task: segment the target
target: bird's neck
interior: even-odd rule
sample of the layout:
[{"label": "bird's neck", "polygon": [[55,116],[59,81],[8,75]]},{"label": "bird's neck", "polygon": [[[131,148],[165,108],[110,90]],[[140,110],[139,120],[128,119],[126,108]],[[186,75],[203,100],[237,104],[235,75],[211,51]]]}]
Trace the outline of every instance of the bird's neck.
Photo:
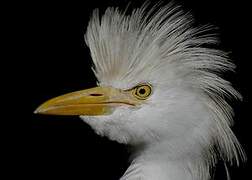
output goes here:
[{"label": "bird's neck", "polygon": [[[142,150],[138,154],[134,159],[129,167],[123,176],[120,180],[135,180],[139,179],[144,180],[206,180],[210,177],[208,176],[203,177],[199,174],[203,174],[199,171],[208,171],[207,167],[204,167],[204,163],[196,156],[192,155],[184,155],[174,156],[167,148],[168,145],[164,144],[158,144],[156,146]],[[204,174],[208,174],[208,172],[202,172]],[[200,166],[201,170],[199,170],[199,163],[201,167]]]},{"label": "bird's neck", "polygon": [[184,166],[183,162],[179,162],[173,161],[167,162],[160,160],[156,160],[148,161],[137,159],[139,160],[134,161],[128,169],[125,174],[120,180],[138,180],[136,179],[143,180],[193,180],[191,175],[186,166]]}]

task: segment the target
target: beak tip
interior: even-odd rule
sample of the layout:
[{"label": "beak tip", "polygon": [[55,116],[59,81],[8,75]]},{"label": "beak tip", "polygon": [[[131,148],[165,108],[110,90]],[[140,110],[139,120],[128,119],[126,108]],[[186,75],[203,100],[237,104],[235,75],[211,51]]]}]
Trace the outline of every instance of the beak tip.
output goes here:
[{"label": "beak tip", "polygon": [[35,109],[33,113],[36,114],[40,114],[44,111],[43,108],[42,109],[40,105],[39,107]]},{"label": "beak tip", "polygon": [[32,113],[37,114],[39,113],[39,109],[38,108]]}]

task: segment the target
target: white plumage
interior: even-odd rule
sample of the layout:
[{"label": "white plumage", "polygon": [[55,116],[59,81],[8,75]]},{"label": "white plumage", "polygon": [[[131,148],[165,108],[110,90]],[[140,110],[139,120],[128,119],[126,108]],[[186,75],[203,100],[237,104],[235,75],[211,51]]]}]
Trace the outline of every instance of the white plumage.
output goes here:
[{"label": "white plumage", "polygon": [[[161,170],[169,174],[169,163],[162,169],[153,169],[161,163],[178,161],[178,168],[193,176],[177,177],[176,170],[173,176],[167,179],[209,179],[209,167],[216,163],[216,154],[224,160],[230,161],[234,160],[238,163],[240,155],[244,156],[240,146],[230,127],[232,123],[232,110],[225,98],[241,98],[238,92],[233,89],[229,82],[217,75],[221,72],[234,69],[234,65],[229,61],[225,52],[207,47],[206,45],[217,43],[216,35],[206,33],[214,27],[208,26],[192,27],[193,19],[191,15],[182,11],[179,7],[170,4],[162,8],[153,8],[147,13],[146,6],[135,10],[129,16],[115,8],[108,8],[100,21],[98,10],[94,11],[93,16],[89,24],[85,38],[90,50],[94,65],[94,71],[100,85],[111,86],[123,89],[128,89],[142,82],[149,82],[153,85],[154,92],[148,103],[139,109],[135,110],[127,109],[119,109],[112,116],[100,117],[90,120],[83,118],[89,124],[100,134],[123,143],[135,144],[146,143],[146,149],[140,153],[122,179],[133,179],[139,176],[145,179],[166,179],[158,176]],[[152,158],[157,161],[155,165],[151,164]],[[144,163],[146,163],[146,176],[144,172]],[[149,177],[150,171],[158,171],[154,173]]]},{"label": "white plumage", "polygon": [[225,161],[238,163],[240,158],[245,158],[242,148],[230,128],[232,124],[232,109],[226,99],[241,99],[240,95],[230,84],[219,75],[225,71],[233,71],[235,66],[229,60],[225,52],[212,48],[218,42],[216,35],[212,33],[213,27],[209,26],[193,27],[193,17],[188,13],[184,13],[181,8],[170,3],[164,7],[157,6],[152,8],[145,5],[129,14],[120,11],[116,8],[108,8],[100,19],[99,11],[95,10],[88,26],[85,40],[90,50],[94,65],[93,69],[98,81],[98,85],[104,87],[111,87],[122,90],[127,90],[144,83],[152,84],[152,95],[139,106],[118,106],[111,115],[93,116],[82,115],[81,118],[87,123],[99,134],[121,143],[129,144],[135,147],[134,160],[120,180],[210,180],[210,170],[220,158]]}]

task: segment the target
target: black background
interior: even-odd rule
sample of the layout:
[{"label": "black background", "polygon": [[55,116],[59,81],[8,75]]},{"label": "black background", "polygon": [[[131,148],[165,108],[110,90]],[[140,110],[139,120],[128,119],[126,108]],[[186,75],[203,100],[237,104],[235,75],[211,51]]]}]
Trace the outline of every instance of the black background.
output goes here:
[{"label": "black background", "polygon": [[[121,177],[129,164],[128,158],[129,152],[125,146],[108,140],[95,134],[92,129],[77,117],[46,116],[32,114],[37,106],[48,99],[65,93],[95,86],[96,80],[91,70],[91,58],[83,38],[89,18],[94,8],[99,8],[103,11],[108,6],[117,6],[124,7],[128,4],[128,0],[107,0],[101,1],[95,0],[83,2],[52,2],[38,1],[15,4],[11,4],[13,15],[13,22],[9,22],[11,26],[13,40],[9,42],[13,47],[12,52],[13,58],[9,58],[11,68],[5,78],[14,83],[13,94],[19,97],[15,102],[17,112],[11,114],[4,112],[8,115],[4,120],[13,122],[12,129],[13,141],[9,141],[10,149],[6,166],[11,168],[9,175],[34,179],[60,179],[64,178],[71,179],[97,179],[116,180]],[[189,10],[193,13],[198,24],[209,23],[218,26],[221,40],[221,48],[231,53],[231,57],[237,65],[236,73],[225,75],[242,94],[244,98],[243,103],[234,103],[236,124],[233,129],[244,148],[249,158],[251,150],[249,146],[251,133],[249,123],[250,119],[249,96],[250,73],[249,69],[250,53],[250,46],[249,42],[251,31],[251,12],[249,3],[224,0],[200,0],[178,0],[185,10]],[[239,168],[230,166],[230,173],[233,180],[249,178],[249,161],[245,164],[241,164]],[[221,180],[225,177],[224,168],[220,162],[216,172],[216,179]],[[137,0],[131,3],[130,8],[140,6],[144,1]],[[12,101],[10,108],[14,105]],[[9,136],[10,132],[4,135]]]}]

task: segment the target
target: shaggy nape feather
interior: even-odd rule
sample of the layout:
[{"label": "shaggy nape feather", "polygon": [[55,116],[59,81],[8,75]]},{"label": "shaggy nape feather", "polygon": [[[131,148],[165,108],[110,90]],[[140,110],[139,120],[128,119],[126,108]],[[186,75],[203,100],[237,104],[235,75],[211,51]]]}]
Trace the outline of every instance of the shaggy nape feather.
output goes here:
[{"label": "shaggy nape feather", "polygon": [[[147,118],[138,131],[146,131],[142,134],[134,130],[127,132],[130,125],[123,120],[118,125],[116,121],[104,117],[105,121],[87,120],[92,117],[83,117],[99,134],[105,135],[114,140],[136,146],[140,142],[135,142],[134,138],[141,137],[146,146],[133,161],[122,180],[138,178],[148,179],[143,173],[147,166],[143,167],[151,159],[155,159],[155,153],[160,153],[161,149],[165,152],[162,158],[168,161],[176,161],[177,167],[187,169],[193,180],[205,180],[210,178],[209,172],[220,157],[224,161],[239,163],[239,159],[245,160],[244,153],[237,139],[231,130],[233,111],[226,99],[241,99],[241,95],[229,83],[220,76],[222,72],[234,70],[235,66],[228,58],[227,53],[214,48],[218,41],[213,26],[207,25],[194,28],[193,18],[190,13],[184,13],[179,6],[171,3],[163,7],[159,5],[151,8],[146,4],[140,8],[133,10],[130,15],[126,10],[122,12],[117,8],[109,7],[101,18],[98,10],[94,10],[85,35],[85,40],[90,50],[94,65],[93,70],[98,80],[98,84],[102,86],[111,86],[123,89],[128,89],[141,82],[150,82],[153,86],[154,91],[153,96],[149,101],[150,107],[154,110],[158,103],[166,103],[167,108],[173,102],[174,112],[185,114],[189,106],[193,114],[185,115],[184,120],[170,109],[164,110],[168,113],[161,118],[163,123],[167,122],[167,130],[164,126],[152,127],[160,121],[152,122]],[[191,134],[175,134],[183,125],[186,129],[193,126],[192,131],[188,130]],[[117,117],[115,111],[114,119],[124,118],[129,120],[131,115],[124,116],[121,111]],[[163,92],[162,98],[159,98],[158,92]],[[177,105],[180,98],[183,103]],[[164,132],[159,132],[164,127]],[[167,97],[169,102],[164,101]],[[145,137],[151,138],[146,141]],[[156,143],[150,142],[155,139]],[[117,134],[117,130],[121,137]]]}]

